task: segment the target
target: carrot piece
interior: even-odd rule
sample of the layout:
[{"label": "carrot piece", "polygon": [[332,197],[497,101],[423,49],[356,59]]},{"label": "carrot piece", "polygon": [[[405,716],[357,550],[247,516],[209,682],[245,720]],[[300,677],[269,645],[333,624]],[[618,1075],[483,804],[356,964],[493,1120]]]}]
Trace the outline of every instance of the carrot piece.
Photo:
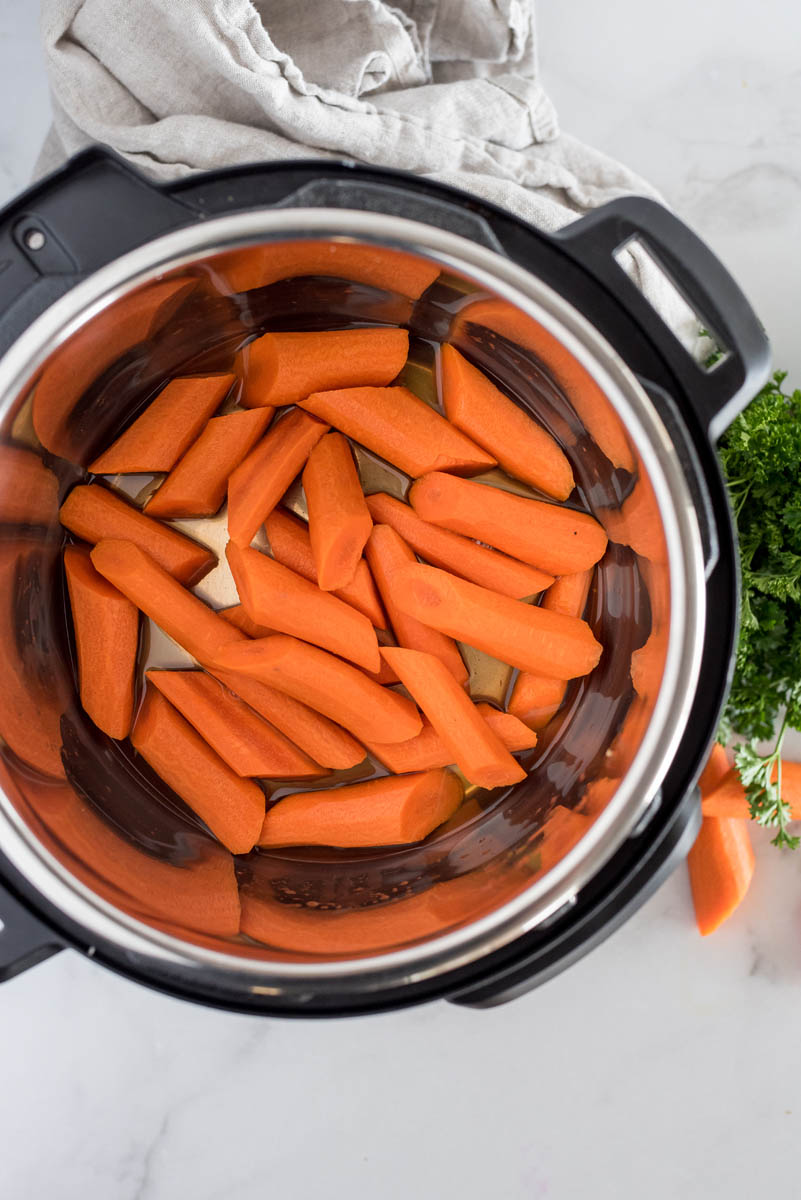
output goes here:
[{"label": "carrot piece", "polygon": [[221,647],[214,664],[215,669],[247,675],[288,694],[343,725],[357,737],[386,742],[406,740],[420,732],[422,723],[414,705],[405,697],[377,685],[358,669],[321,649],[285,635],[276,636],[258,641],[243,642],[238,648],[231,646]]},{"label": "carrot piece", "polygon": [[416,299],[431,285],[441,272],[438,265],[412,254],[372,245],[361,245],[349,242],[294,240],[290,242],[274,242],[230,252],[216,260],[215,264],[234,292],[241,292],[264,286],[280,280],[308,276],[336,277],[369,285]]},{"label": "carrot piece", "polygon": [[62,505],[59,514],[62,525],[82,539],[92,544],[108,539],[123,540],[138,546],[180,583],[191,586],[204,576],[217,561],[210,550],[147,516],[100,484],[87,484],[74,487]]},{"label": "carrot piece", "polygon": [[[264,524],[273,558],[313,583],[318,584],[317,573],[308,530],[304,522],[280,508],[276,508],[267,518]],[[353,578],[348,586],[334,591],[334,595],[368,617],[377,629],[386,629],[388,621],[367,563],[360,558]]]},{"label": "carrot piece", "polygon": [[[705,816],[713,817],[750,818],[750,813],[745,791],[736,768],[730,769],[717,786],[702,797],[702,811]],[[790,815],[792,820],[801,820],[801,764],[782,760],[782,797],[790,806]],[[777,768],[773,767],[772,782],[777,780]]]},{"label": "carrot piece", "polygon": [[603,527],[589,514],[546,502],[520,497],[493,487],[434,471],[413,484],[409,494],[410,503],[422,519],[484,542],[556,576],[584,571],[599,561],[606,549],[607,537]]},{"label": "carrot piece", "polygon": [[[452,753],[429,721],[425,721],[421,733],[416,737],[400,743],[388,744],[369,742],[366,747],[389,770],[397,774],[448,766],[454,761]],[[537,739],[536,735],[512,715],[500,711],[485,703],[480,703],[475,706],[487,724],[497,735],[508,750],[515,752],[535,747]]]},{"label": "carrot piece", "polygon": [[64,564],[69,593],[77,653],[80,696],[83,708],[100,729],[114,739],[125,739],[129,734],[133,719],[136,659],[138,647],[139,613],[135,605],[98,573],[92,564],[87,547],[69,546],[64,550]]},{"label": "carrot piece", "polygon": [[156,688],[148,686],[131,735],[132,744],[164,782],[175,791],[204,822],[215,836],[234,854],[247,854],[257,842],[266,810],[264,794],[255,782],[238,777]]},{"label": "carrot piece", "polygon": [[715,742],[699,778],[698,783],[702,796],[706,796],[716,789],[731,769],[726,750],[719,742]]},{"label": "carrot piece", "polygon": [[56,522],[58,510],[58,482],[54,473],[45,466],[38,454],[23,446],[5,444],[0,446],[0,523],[29,526],[46,526]]},{"label": "carrot piece", "polygon": [[519,600],[537,594],[553,584],[553,577],[529,565],[453,532],[422,520],[410,506],[385,493],[367,496],[367,504],[375,523],[389,525],[422,557],[434,566],[440,567],[470,581]]},{"label": "carrot piece", "polygon": [[313,643],[371,670],[378,670],[380,662],[376,633],[367,617],[269,557],[250,547],[241,548],[229,541],[226,554],[243,606],[248,614],[255,622]]},{"label": "carrot piece", "polygon": [[296,699],[247,675],[215,669],[213,673],[228,689],[236,694],[261,716],[271,723],[312,759],[333,770],[346,770],[362,762],[365,756],[364,748],[346,731],[329,719]]},{"label": "carrot piece", "polygon": [[436,770],[411,775],[386,777],[335,789],[298,793],[281,799],[266,813],[259,841],[259,846],[319,845],[345,847],[418,843],[452,816],[463,800],[463,789],[458,777],[449,771]]},{"label": "carrot piece", "polygon": [[311,778],[327,774],[322,769],[220,682],[204,672],[195,670],[148,670],[147,677],[237,775],[282,778]]},{"label": "carrot piece", "polygon": [[753,875],[755,861],[747,821],[739,819],[704,817],[695,842],[689,852],[687,862],[697,925],[702,937],[711,934],[728,918],[744,899]]},{"label": "carrot piece", "polygon": [[667,552],[663,524],[655,494],[649,480],[641,475],[636,481],[630,493],[617,509],[598,509],[598,516],[608,535],[610,541],[629,546],[641,557],[653,563],[662,564],[667,563]]},{"label": "carrot piece", "polygon": [[418,564],[409,566],[397,574],[394,599],[399,608],[426,624],[513,666],[562,680],[588,674],[598,663],[602,649],[585,622],[511,599],[434,568]]},{"label": "carrot piece", "polygon": [[276,630],[258,624],[251,619],[245,611],[244,607],[241,603],[217,611],[217,615],[221,617],[251,638],[260,638],[272,635]]},{"label": "carrot piece", "polygon": [[582,617],[585,609],[593,576],[593,569],[560,576],[548,590],[541,604],[546,610],[563,615],[578,618]]},{"label": "carrot piece", "polygon": [[463,328],[466,322],[482,325],[535,354],[563,390],[591,438],[614,466],[634,471],[635,459],[622,422],[599,386],[592,377],[557,338],[538,323],[508,302],[496,298],[471,303],[459,312],[456,322],[456,330]]},{"label": "carrot piece", "polygon": [[407,388],[397,387],[363,387],[316,392],[300,401],[300,407],[332,425],[414,478],[437,469],[476,473],[496,465],[495,460],[449,423],[437,412]]},{"label": "carrot piece", "polygon": [[274,409],[262,408],[252,412],[237,411],[211,419],[162,484],[146,503],[144,511],[151,516],[162,518],[213,516],[224,502],[230,476],[265,432],[273,416]]},{"label": "carrot piece", "polygon": [[570,463],[554,438],[523,409],[502,392],[478,369],[466,360],[454,346],[442,344],[440,359],[443,403],[447,419],[495,457],[502,468],[515,477],[560,500],[567,500],[575,485]]},{"label": "carrot piece", "polygon": [[340,433],[332,432],[322,437],[311,451],[302,475],[303,487],[307,502],[310,540],[316,569],[318,587],[330,592],[351,584],[363,550],[372,529],[372,520],[364,497],[351,450],[347,441]]},{"label": "carrot piece", "polygon": [[380,590],[396,638],[400,646],[425,652],[439,658],[462,686],[468,684],[469,672],[453,639],[425,625],[407,614],[394,603],[393,594],[397,572],[416,561],[414,553],[389,525],[377,525],[373,530],[367,545],[367,558],[373,576]]},{"label": "carrot piece", "polygon": [[230,476],[228,484],[228,528],[231,539],[238,545],[249,546],[260,525],[274,508],[303,466],[312,448],[327,431],[329,427],[306,413],[294,410],[272,427],[266,435],[250,452]]},{"label": "carrot piece", "polygon": [[221,618],[198,598],[184,588],[141,548],[131,542],[117,539],[103,539],[91,553],[92,563],[98,572],[148,616],[170,637],[201,663],[209,662],[221,646],[248,640],[242,632]]},{"label": "carrot piece", "polygon": [[313,392],[364,385],[381,386],[389,384],[403,368],[408,354],[408,333],[405,329],[377,327],[317,332],[291,332],[267,333],[249,344],[243,404],[251,408],[264,405],[281,406],[297,403]]},{"label": "carrot piece", "polygon": [[526,773],[456,681],[446,666],[432,655],[403,648],[384,648],[381,653],[397,672],[404,685],[417,702],[450,752],[452,759],[471,782],[482,787],[491,788],[521,781]]}]

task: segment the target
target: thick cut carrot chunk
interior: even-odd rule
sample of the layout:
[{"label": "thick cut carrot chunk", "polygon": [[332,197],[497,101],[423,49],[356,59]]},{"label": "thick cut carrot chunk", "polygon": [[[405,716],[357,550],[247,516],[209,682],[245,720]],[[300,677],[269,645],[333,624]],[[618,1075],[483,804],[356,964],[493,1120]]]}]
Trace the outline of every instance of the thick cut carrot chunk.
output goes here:
[{"label": "thick cut carrot chunk", "polygon": [[526,773],[511,755],[504,744],[456,681],[451,673],[437,657],[417,651],[399,648],[383,648],[382,654],[398,674],[404,685],[417,702],[450,752],[453,760],[472,783],[488,788],[512,784],[525,778]]},{"label": "thick cut carrot chunk", "polygon": [[380,687],[356,668],[323,650],[288,636],[277,635],[271,638],[221,648],[214,665],[215,669],[247,675],[292,696],[341,724],[357,737],[384,742],[406,740],[420,732],[422,723],[415,707],[409,700],[393,691]]},{"label": "thick cut carrot chunk", "polygon": [[98,483],[74,487],[60,509],[60,522],[78,537],[92,544],[108,539],[124,540],[138,546],[166,571],[181,583],[190,586],[204,576],[215,563],[215,555],[211,551],[147,516]]},{"label": "thick cut carrot chunk", "polygon": [[143,550],[131,542],[110,539],[99,542],[91,554],[92,562],[98,572],[160,627],[165,633],[203,664],[212,660],[220,647],[248,639],[241,631],[224,620],[190,592],[184,588]]},{"label": "thick cut carrot chunk", "polygon": [[398,607],[422,622],[513,666],[563,680],[588,674],[598,664],[602,649],[585,622],[511,599],[434,568],[418,564],[407,567],[397,575],[394,598]]},{"label": "thick cut carrot chunk", "polygon": [[688,855],[688,869],[698,929],[702,936],[710,935],[730,916],[743,900],[748,890],[754,870],[754,855],[747,821],[740,819],[704,817],[698,836]]},{"label": "thick cut carrot chunk", "polygon": [[[367,748],[388,769],[397,774],[448,766],[454,762],[452,752],[430,723],[426,721],[421,732],[417,737],[404,742],[392,744],[368,743]],[[537,736],[522,723],[510,714],[502,712],[485,703],[480,703],[475,706],[490,728],[500,739],[506,748],[512,752],[533,748],[537,741]]]},{"label": "thick cut carrot chunk", "polygon": [[57,521],[58,507],[58,482],[54,473],[45,466],[38,454],[23,446],[4,444],[0,446],[0,523],[27,526],[47,526]]},{"label": "thick cut carrot chunk", "polygon": [[361,283],[416,299],[431,285],[440,273],[438,265],[411,254],[382,247],[337,241],[295,240],[289,242],[274,242],[231,252],[220,259],[217,264],[233,291],[242,292],[290,278],[313,276],[334,277]]},{"label": "thick cut carrot chunk", "polygon": [[703,796],[707,795],[714,791],[732,769],[725,748],[719,742],[715,742],[711,750],[707,761],[698,780],[699,787]]},{"label": "thick cut carrot chunk", "polygon": [[217,615],[245,633],[249,638],[260,638],[270,636],[276,631],[268,627],[256,623],[249,617],[242,604],[237,604],[217,611]]},{"label": "thick cut carrot chunk", "polygon": [[[278,507],[268,516],[264,524],[273,557],[279,562],[319,586],[308,528],[304,522]],[[334,591],[334,595],[364,614],[377,629],[386,629],[388,621],[367,563],[360,558],[352,580],[348,586]]]},{"label": "thick cut carrot chunk", "polygon": [[[745,791],[736,767],[730,769],[715,788],[702,795],[702,811],[704,816],[727,817],[743,819],[749,818],[750,813]],[[790,815],[792,820],[801,820],[801,764],[782,760],[781,795],[790,807]],[[777,782],[778,772],[775,766],[772,775],[773,782]]]},{"label": "thick cut carrot chunk", "polygon": [[263,408],[253,412],[234,412],[209,420],[199,437],[189,448],[145,506],[147,515],[162,518],[214,516],[224,502],[229,478],[269,426],[274,410]]},{"label": "thick cut carrot chunk", "polygon": [[158,690],[149,685],[135,722],[131,737],[132,744],[152,768],[197,814],[220,841],[234,854],[247,854],[258,841],[266,807],[264,794],[255,782],[239,777],[214,751]]},{"label": "thick cut carrot chunk", "polygon": [[545,502],[517,496],[499,489],[439,472],[434,472],[417,481],[412,487],[409,496],[411,504],[422,519],[487,543],[548,573],[560,575],[583,571],[594,565],[604,554],[608,538],[602,526],[589,514]]},{"label": "thick cut carrot chunk", "polygon": [[448,420],[491,454],[508,473],[559,500],[565,500],[573,490],[574,480],[569,461],[553,437],[527,413],[504,394],[479,370],[465,359],[452,345],[443,344],[440,359],[443,404]]},{"label": "thick cut carrot chunk", "polygon": [[251,408],[265,405],[280,406],[297,403],[313,392],[365,385],[381,386],[389,384],[403,368],[408,354],[408,332],[402,328],[372,328],[314,332],[268,333],[249,344],[243,403]]},{"label": "thick cut carrot chunk", "polygon": [[350,447],[346,439],[340,433],[332,432],[325,435],[311,451],[302,475],[303,487],[308,507],[309,533],[319,587],[328,592],[348,586],[352,582],[365,545],[372,529],[372,519],[365,500]]},{"label": "thick cut carrot chunk", "polygon": [[368,618],[351,607],[252,547],[241,548],[229,541],[226,554],[243,606],[248,614],[255,622],[313,643],[373,671],[379,670],[380,662],[376,633]]},{"label": "thick cut carrot chunk", "polygon": [[289,695],[244,674],[215,670],[214,674],[221,682],[279,730],[310,757],[323,766],[335,770],[346,770],[362,762],[365,756],[364,747],[336,723]]},{"label": "thick cut carrot chunk", "polygon": [[437,470],[476,473],[496,465],[495,459],[447,422],[442,416],[407,388],[397,387],[362,387],[313,393],[300,402],[300,406],[341,431],[413,477]]},{"label": "thick cut carrot chunk", "polygon": [[260,846],[317,845],[352,847],[414,843],[420,841],[453,815],[463,799],[462,784],[452,772],[436,770],[412,775],[387,777],[335,789],[293,794],[279,801],[266,813],[259,841]]},{"label": "thick cut carrot chunk", "polygon": [[238,545],[249,546],[259,527],[278,503],[286,490],[301,470],[312,448],[327,431],[329,427],[306,413],[295,410],[278,422],[250,452],[230,476],[228,487],[228,528],[231,539]]},{"label": "thick cut carrot chunk", "polygon": [[416,563],[415,555],[395,530],[385,524],[374,527],[367,546],[367,558],[373,576],[380,590],[396,639],[401,646],[432,654],[441,660],[462,686],[469,680],[469,672],[453,639],[411,617],[394,603],[393,594],[397,572],[410,564]]},{"label": "thick cut carrot chunk", "polygon": [[539,593],[554,583],[553,576],[461,535],[422,520],[410,506],[385,493],[367,496],[367,503],[375,523],[391,526],[413,550],[432,565],[442,568],[470,581],[516,599],[522,599]]},{"label": "thick cut carrot chunk", "polygon": [[64,560],[77,653],[81,704],[94,723],[112,738],[123,739],[130,733],[133,717],[136,659],[138,646],[139,612],[135,605],[98,573],[92,564],[88,548],[70,546],[65,549]]}]

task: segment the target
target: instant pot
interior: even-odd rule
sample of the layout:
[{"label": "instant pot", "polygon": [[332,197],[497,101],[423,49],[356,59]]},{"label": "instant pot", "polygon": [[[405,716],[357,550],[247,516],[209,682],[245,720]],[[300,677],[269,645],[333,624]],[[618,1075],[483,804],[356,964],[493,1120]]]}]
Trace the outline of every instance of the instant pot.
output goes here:
[{"label": "instant pot", "polygon": [[[291,1015],[338,1015],[384,1010],[437,997],[483,1007],[510,999],[564,969],[626,919],[687,853],[701,820],[696,780],[712,740],[730,680],[739,618],[736,539],[715,449],[715,440],[765,381],[769,360],[767,338],[739,288],[705,245],[666,209],[644,198],[622,197],[552,235],[464,193],[407,174],[331,161],[256,164],[155,186],[103,149],[90,149],[24,194],[0,214],[0,750],[0,980],[70,947],[131,978],[181,997],[234,1010]],[[79,709],[57,507],[100,450],[172,376],[246,369],[249,340],[266,330],[306,330],[383,324],[407,327],[413,349],[402,381],[435,404],[436,345],[448,339],[548,427],[571,458],[579,502],[603,523],[610,538],[584,615],[605,650],[590,677],[570,683],[563,706],[524,757],[527,780],[497,794],[472,790],[454,818],[419,845],[350,851],[300,848],[232,857],[130,748],[101,734]],[[625,268],[622,253],[636,241],[680,291],[722,351],[713,362],[698,362],[675,337]],[[501,704],[511,682],[501,664],[470,660],[473,695]],[[221,553],[225,513],[217,521],[175,524]],[[367,490],[388,490],[390,468],[364,455],[358,459]],[[170,666],[176,649],[151,627],[141,652]],[[233,601],[214,571],[196,592],[216,607]],[[145,481],[108,480],[133,498]]]}]

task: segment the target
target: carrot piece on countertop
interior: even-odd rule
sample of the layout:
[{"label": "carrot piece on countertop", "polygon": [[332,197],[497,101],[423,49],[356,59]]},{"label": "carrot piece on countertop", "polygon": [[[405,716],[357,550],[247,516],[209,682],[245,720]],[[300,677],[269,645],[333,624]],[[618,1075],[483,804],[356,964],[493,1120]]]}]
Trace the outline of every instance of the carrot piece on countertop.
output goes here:
[{"label": "carrot piece on countertop", "polygon": [[114,739],[126,739],[132,726],[135,691],[135,675],[139,627],[139,612],[135,605],[103,577],[93,566],[88,548],[73,545],[65,548],[64,561],[78,661],[79,691],[82,706],[97,727]]},{"label": "carrot piece on countertop", "polygon": [[454,346],[442,344],[440,358],[443,406],[449,421],[494,456],[502,468],[515,477],[560,500],[566,500],[575,486],[570,463],[554,438],[529,414],[502,392],[477,368],[465,359]]},{"label": "carrot piece on countertop", "polygon": [[337,788],[290,795],[280,800],[266,812],[259,843],[263,848],[295,845],[313,845],[353,847],[415,843],[422,840],[452,816],[462,802],[463,790],[459,778],[450,771],[436,770],[409,775],[386,777]]},{"label": "carrot piece on countertop", "polygon": [[203,427],[226,396],[235,380],[231,373],[204,377],[186,377],[171,380],[126,431],[89,465],[89,471],[95,474],[115,474],[170,471],[198,436]]},{"label": "carrot piece on countertop", "polygon": [[247,854],[257,842],[264,818],[265,797],[258,785],[237,775],[216,753],[155,687],[148,686],[131,735],[132,744],[162,780],[186,802],[222,843],[234,854]]},{"label": "carrot piece on countertop", "polygon": [[327,773],[218,680],[200,670],[153,670],[147,671],[147,678],[181,714],[238,776],[289,778],[309,778],[322,776]]},{"label": "carrot piece on countertop", "polygon": [[709,756],[699,778],[698,783],[702,796],[708,795],[718,787],[732,768],[725,749],[723,745],[716,741],[711,748]]},{"label": "carrot piece on countertop", "polygon": [[[272,555],[276,560],[312,582],[318,584],[317,573],[308,528],[303,521],[278,506],[267,518],[264,524]],[[335,590],[333,594],[365,615],[377,629],[386,629],[388,621],[367,563],[364,559],[359,559],[352,582],[345,588]]]},{"label": "carrot piece on countertop", "polygon": [[147,503],[144,510],[148,515],[160,518],[200,517],[215,515],[224,502],[229,478],[269,426],[274,410],[269,407],[250,412],[238,411],[212,418]]},{"label": "carrot piece on countertop", "polygon": [[[425,721],[421,733],[408,741],[393,744],[367,743],[367,748],[389,770],[397,774],[448,766],[454,761],[452,751],[443,741],[429,721]],[[488,725],[498,736],[506,748],[512,752],[533,748],[537,741],[536,735],[514,717],[482,702],[475,706]]]},{"label": "carrot piece on countertop", "polygon": [[603,649],[585,622],[511,599],[429,566],[417,563],[399,571],[396,578],[394,599],[398,607],[422,622],[519,669],[563,680],[588,674],[598,663]]},{"label": "carrot piece on countertop", "polygon": [[123,540],[138,546],[180,583],[190,586],[196,583],[214,566],[216,559],[212,551],[146,515],[108,489],[98,484],[75,486],[62,504],[59,515],[62,525],[80,538],[92,544],[108,539]]},{"label": "carrot piece on countertop", "polygon": [[268,285],[279,280],[311,276],[333,277],[361,283],[416,299],[433,283],[440,273],[439,265],[415,255],[381,246],[345,242],[294,239],[288,242],[273,242],[230,252],[215,261],[215,269],[219,269],[234,292],[241,292]]},{"label": "carrot piece on countertop", "polygon": [[346,770],[364,761],[365,751],[362,745],[336,723],[294,698],[247,675],[215,669],[213,675],[315,761],[332,770]]},{"label": "carrot piece on countertop", "polygon": [[294,409],[272,426],[263,439],[258,442],[230,476],[228,484],[228,528],[231,539],[238,545],[249,546],[259,527],[274,508],[302,468],[312,448],[327,431],[328,426],[307,413]]},{"label": "carrot piece on countertop", "polygon": [[0,444],[0,525],[47,526],[56,522],[58,511],[58,481],[54,473],[45,466],[39,454],[24,446],[9,444]]},{"label": "carrot piece on countertop", "polygon": [[594,565],[604,554],[608,538],[602,526],[589,514],[554,504],[518,496],[502,490],[441,472],[433,472],[414,482],[409,494],[410,503],[422,519],[479,540],[553,575],[560,575],[583,571]]},{"label": "carrot piece on countertop", "polygon": [[[736,767],[732,767],[714,789],[702,794],[702,812],[704,816],[727,817],[745,819],[751,817],[745,791]],[[783,799],[790,805],[790,817],[794,820],[801,820],[801,764],[782,760],[782,776],[781,791]],[[777,780],[777,767],[773,767],[772,782]]]},{"label": "carrot piece on countertop", "polygon": [[453,760],[468,779],[478,786],[492,788],[518,782],[525,778],[526,772],[513,757],[441,660],[432,655],[415,650],[387,647],[382,650],[382,655],[398,674],[404,685],[417,702],[450,752]]},{"label": "carrot piece on countertop", "polygon": [[346,587],[352,582],[365,545],[372,529],[372,519],[363,494],[352,452],[346,439],[336,431],[322,436],[310,453],[301,478],[307,503],[309,535],[317,574],[317,585],[326,592]]},{"label": "carrot piece on countertop", "polygon": [[702,937],[711,934],[732,914],[745,897],[753,875],[755,859],[747,819],[704,817],[696,840],[689,852],[687,861],[697,925]]},{"label": "carrot piece on countertop", "polygon": [[367,497],[367,503],[375,523],[391,526],[413,550],[432,565],[449,571],[472,582],[516,599],[520,599],[540,593],[554,583],[553,576],[461,535],[422,520],[410,506],[385,493],[377,493]]},{"label": "carrot piece on countertop", "polygon": [[276,636],[258,641],[245,641],[238,648],[231,646],[221,648],[214,665],[215,669],[244,674],[286,693],[342,725],[356,737],[384,742],[405,740],[421,732],[422,722],[413,703],[396,692],[380,687],[355,667],[319,648],[285,635]]},{"label": "carrot piece on countertop", "polygon": [[462,686],[468,684],[469,672],[453,639],[430,627],[423,624],[397,607],[393,599],[394,584],[397,572],[417,561],[413,552],[394,529],[386,525],[379,525],[374,527],[367,546],[367,559],[373,576],[380,590],[396,639],[400,646],[432,654],[440,659]]},{"label": "carrot piece on countertop", "polygon": [[368,618],[340,600],[266,555],[250,547],[239,547],[230,541],[225,553],[245,611],[256,623],[313,643],[373,671],[379,670],[380,662],[376,633]]},{"label": "carrot piece on countertop", "polygon": [[301,401],[299,405],[413,477],[437,470],[477,473],[496,465],[496,460],[447,422],[444,417],[404,386],[388,387],[364,387],[315,392]]},{"label": "carrot piece on countertop", "polygon": [[222,646],[241,641],[248,641],[245,634],[222,618],[197,597],[183,587],[147,553],[134,543],[117,539],[103,539],[91,552],[92,563],[98,572],[151,619],[170,637],[201,663],[206,663],[216,656],[217,650]]},{"label": "carrot piece on countertop", "polygon": [[391,383],[404,366],[408,353],[408,331],[396,328],[376,327],[316,332],[282,332],[265,334],[249,344],[242,403],[251,408],[264,405],[279,406],[297,403],[313,392],[357,386],[383,386]]},{"label": "carrot piece on countertop", "polygon": [[251,638],[260,638],[269,636],[277,631],[254,622],[245,611],[244,606],[240,603],[217,611],[217,615],[221,617]]}]

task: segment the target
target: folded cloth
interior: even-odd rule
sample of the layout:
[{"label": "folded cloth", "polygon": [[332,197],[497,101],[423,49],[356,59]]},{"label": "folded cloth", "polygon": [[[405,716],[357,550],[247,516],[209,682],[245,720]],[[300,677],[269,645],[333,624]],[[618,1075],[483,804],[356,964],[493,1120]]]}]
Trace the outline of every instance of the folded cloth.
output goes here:
[{"label": "folded cloth", "polygon": [[[42,30],[55,119],[36,168],[39,176],[91,142],[104,142],[154,179],[169,180],[192,172],[263,160],[342,157],[373,165],[397,167],[459,187],[502,206],[543,229],[555,230],[601,203],[625,194],[658,194],[625,166],[559,131],[555,111],[539,79],[532,0],[208,0],[42,0]],[[626,266],[662,313],[686,334],[688,317],[649,259],[635,251]]]}]

